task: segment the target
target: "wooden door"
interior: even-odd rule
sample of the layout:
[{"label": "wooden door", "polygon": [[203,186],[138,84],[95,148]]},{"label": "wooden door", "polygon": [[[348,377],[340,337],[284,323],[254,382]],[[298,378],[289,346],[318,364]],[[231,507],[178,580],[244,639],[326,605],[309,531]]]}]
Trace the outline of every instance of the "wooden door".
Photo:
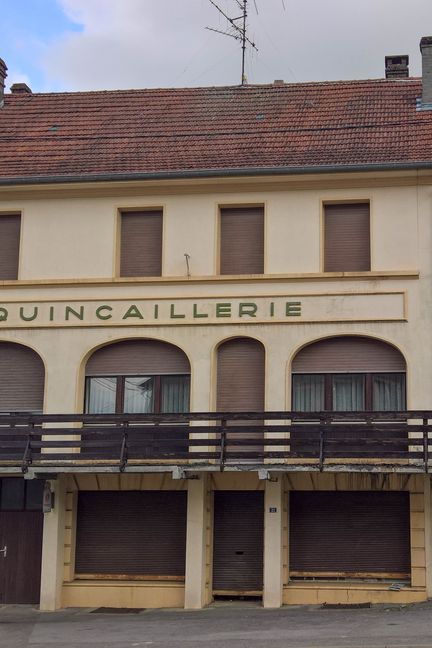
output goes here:
[{"label": "wooden door", "polygon": [[41,562],[42,548],[43,514],[39,511],[0,511],[0,549],[7,548],[5,556],[0,551],[0,603],[19,604],[34,604],[39,603],[40,595]]}]

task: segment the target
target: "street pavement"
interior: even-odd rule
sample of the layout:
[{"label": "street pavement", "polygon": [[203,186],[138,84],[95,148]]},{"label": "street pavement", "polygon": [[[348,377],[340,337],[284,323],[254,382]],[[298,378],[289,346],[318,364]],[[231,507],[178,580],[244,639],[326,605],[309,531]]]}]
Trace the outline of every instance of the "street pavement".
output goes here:
[{"label": "street pavement", "polygon": [[432,648],[432,602],[406,606],[375,606],[369,609],[324,609],[314,606],[295,606],[274,610],[267,610],[245,601],[229,604],[217,604],[202,611],[162,610],[149,610],[127,613],[103,613],[80,609],[70,609],[49,613],[26,606],[0,606],[0,648],[140,648],[148,646],[155,648],[375,648]]}]

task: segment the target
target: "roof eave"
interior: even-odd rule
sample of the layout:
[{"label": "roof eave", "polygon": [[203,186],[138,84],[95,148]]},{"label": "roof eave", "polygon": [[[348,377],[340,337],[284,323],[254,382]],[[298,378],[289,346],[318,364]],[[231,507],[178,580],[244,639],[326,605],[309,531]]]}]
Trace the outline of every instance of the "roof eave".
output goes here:
[{"label": "roof eave", "polygon": [[390,162],[347,165],[340,164],[315,166],[243,167],[236,168],[185,170],[138,173],[112,173],[71,175],[18,176],[6,178],[0,178],[0,186],[6,186],[46,184],[126,181],[165,180],[172,180],[202,178],[214,178],[283,175],[291,175],[358,172],[420,170],[432,169],[432,160],[416,162]]}]

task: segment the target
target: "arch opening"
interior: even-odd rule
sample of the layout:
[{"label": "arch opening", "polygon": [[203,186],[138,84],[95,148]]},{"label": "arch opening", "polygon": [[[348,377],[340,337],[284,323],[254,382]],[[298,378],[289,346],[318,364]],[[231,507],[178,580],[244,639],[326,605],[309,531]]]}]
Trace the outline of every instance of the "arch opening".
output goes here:
[{"label": "arch opening", "polygon": [[0,384],[0,413],[34,412],[40,414],[43,410],[45,375],[45,368],[41,357],[32,349],[19,343],[2,341],[0,345],[0,373],[2,377]]},{"label": "arch opening", "polygon": [[116,414],[185,413],[189,411],[190,395],[190,364],[186,355],[180,348],[166,342],[148,339],[116,341],[97,350],[87,360],[85,371],[85,412],[93,414]]},{"label": "arch opening", "polygon": [[292,410],[297,411],[400,411],[406,409],[406,362],[399,350],[387,343],[376,339],[359,336],[340,336],[312,342],[297,353],[292,362]]}]

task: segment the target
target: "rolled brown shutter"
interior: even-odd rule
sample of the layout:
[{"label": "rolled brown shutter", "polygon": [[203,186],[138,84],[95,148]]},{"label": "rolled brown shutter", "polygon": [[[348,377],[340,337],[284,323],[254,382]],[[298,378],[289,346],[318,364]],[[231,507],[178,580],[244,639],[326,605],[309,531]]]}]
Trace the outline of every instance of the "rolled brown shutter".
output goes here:
[{"label": "rolled brown shutter", "polygon": [[249,338],[236,338],[223,343],[218,347],[217,366],[217,411],[263,411],[265,404],[265,353],[264,348],[260,342]]},{"label": "rolled brown shutter", "polygon": [[260,491],[215,491],[214,496],[214,533],[213,566],[213,590],[226,591],[251,591],[262,590],[263,584],[263,547],[264,525],[264,493]]},{"label": "rolled brown shutter", "polygon": [[6,342],[0,342],[0,374],[2,378],[0,385],[0,412],[34,411],[41,412],[43,408],[45,372],[43,362],[39,355],[31,349],[22,345]]},{"label": "rolled brown shutter", "polygon": [[227,208],[221,209],[220,216],[220,274],[262,274],[264,270],[264,209],[260,207],[251,208]]},{"label": "rolled brown shutter", "polygon": [[366,271],[370,269],[370,213],[369,202],[360,204],[345,204],[325,205],[324,210],[324,272],[332,272]]},{"label": "rolled brown shutter", "polygon": [[86,366],[86,375],[90,376],[139,375],[172,374],[190,374],[190,364],[187,357],[182,350],[172,344],[151,340],[127,340],[102,347],[94,353],[89,359]]},{"label": "rolled brown shutter", "polygon": [[75,569],[78,574],[109,574],[163,576],[183,577],[185,573],[187,491],[165,491],[87,492],[79,492],[77,518],[76,561]]},{"label": "rolled brown shutter", "polygon": [[405,372],[406,364],[403,356],[396,348],[381,341],[369,338],[352,336],[342,336],[322,340],[311,344],[302,349],[295,357],[292,364],[292,373],[327,373],[342,372],[346,373],[367,372]]},{"label": "rolled brown shutter", "polygon": [[295,491],[290,493],[290,572],[329,573],[346,573],[351,574],[372,573],[381,574],[388,573],[404,575],[410,573],[410,517],[409,492],[363,492],[357,491],[347,492],[307,492]]},{"label": "rolled brown shutter", "polygon": [[19,214],[13,214],[11,215],[0,215],[0,280],[13,280],[18,278],[19,249],[20,239],[21,217]]},{"label": "rolled brown shutter", "polygon": [[121,246],[120,275],[124,277],[139,276],[160,276],[162,272],[162,211],[125,212],[121,214]]}]

